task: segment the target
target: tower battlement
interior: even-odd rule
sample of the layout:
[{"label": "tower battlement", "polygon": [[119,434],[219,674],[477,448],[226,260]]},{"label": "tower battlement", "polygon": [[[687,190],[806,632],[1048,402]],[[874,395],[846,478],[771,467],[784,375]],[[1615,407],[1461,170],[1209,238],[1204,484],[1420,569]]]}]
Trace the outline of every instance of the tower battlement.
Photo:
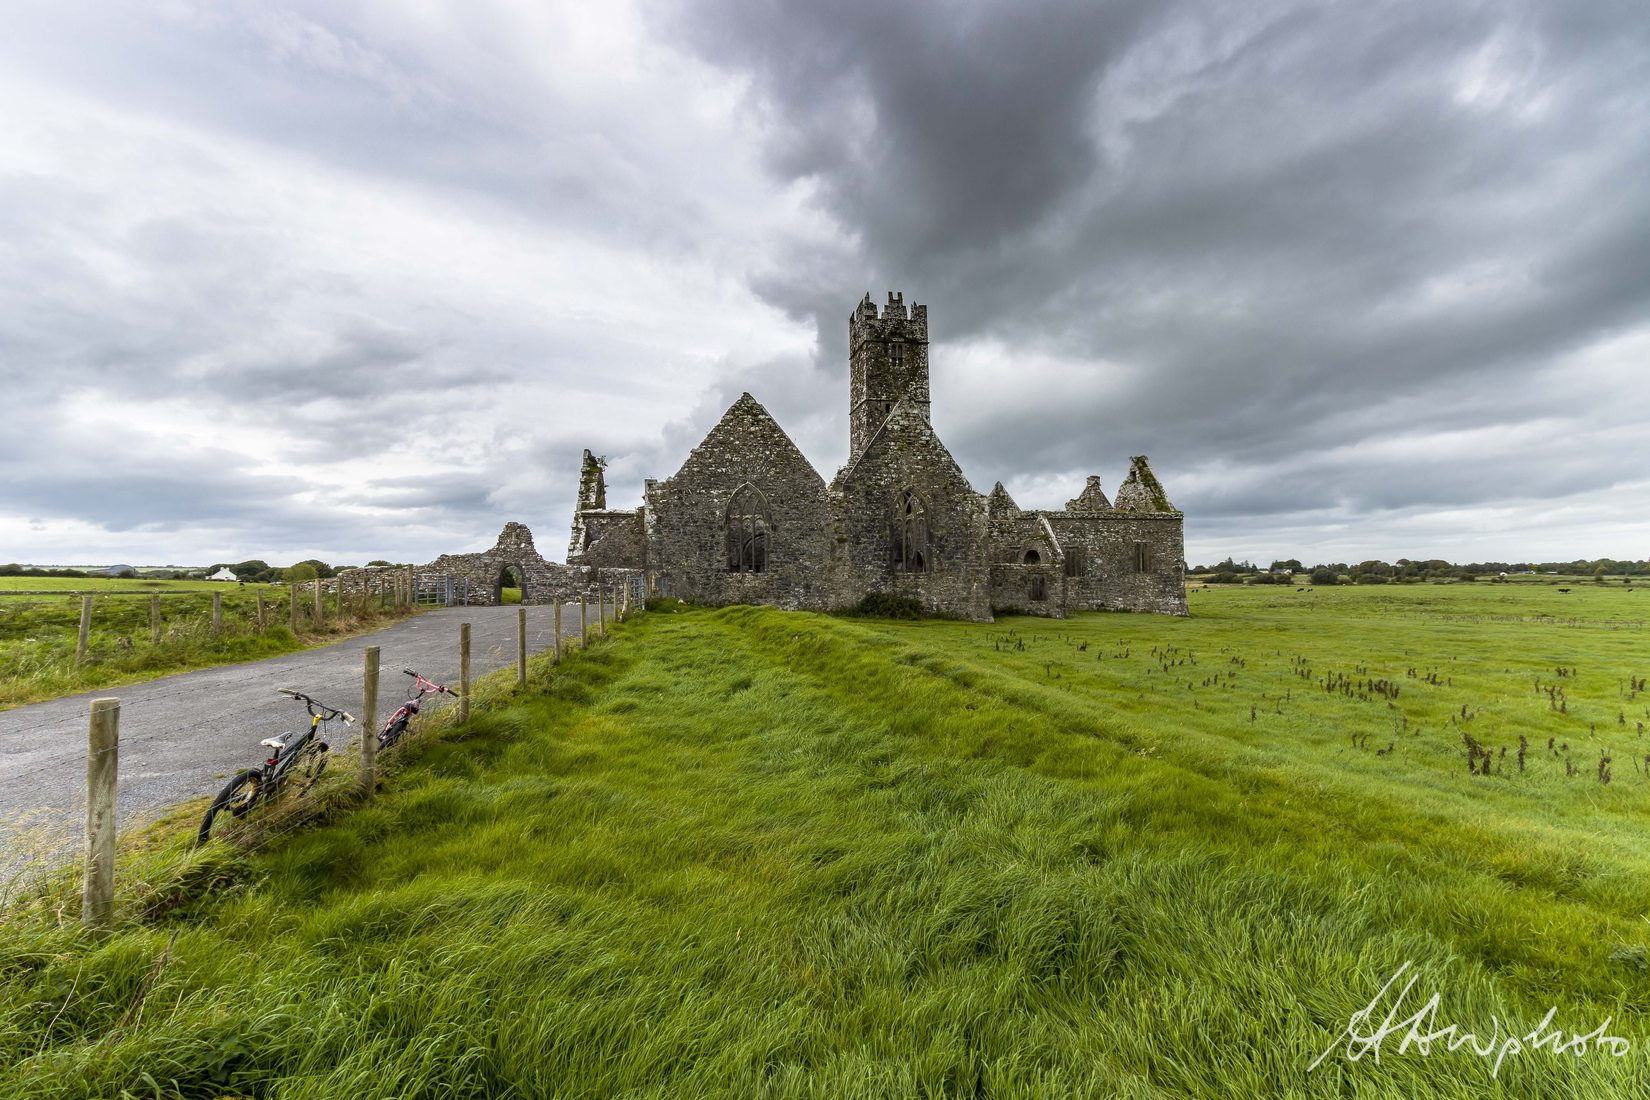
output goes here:
[{"label": "tower battlement", "polygon": [[880,312],[868,292],[850,316],[850,349],[855,348],[867,341],[899,340],[926,345],[928,341],[927,312],[926,305],[913,303],[908,308],[903,300],[903,293],[890,291],[886,305]]}]

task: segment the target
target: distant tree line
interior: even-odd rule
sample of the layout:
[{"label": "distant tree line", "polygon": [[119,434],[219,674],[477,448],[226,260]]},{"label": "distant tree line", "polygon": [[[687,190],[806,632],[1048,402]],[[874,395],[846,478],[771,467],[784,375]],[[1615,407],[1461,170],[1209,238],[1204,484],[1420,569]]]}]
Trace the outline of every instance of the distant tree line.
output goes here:
[{"label": "distant tree line", "polygon": [[1417,560],[1402,558],[1392,563],[1373,559],[1351,564],[1340,562],[1322,563],[1307,567],[1299,559],[1275,560],[1265,570],[1248,561],[1236,562],[1230,557],[1211,566],[1192,566],[1186,572],[1211,584],[1287,584],[1309,579],[1312,584],[1375,584],[1437,582],[1444,581],[1471,582],[1485,576],[1498,580],[1504,575],[1525,574],[1555,574],[1569,576],[1590,576],[1601,582],[1607,576],[1632,577],[1650,575],[1650,561],[1598,559],[1557,562],[1476,562],[1460,565],[1439,559]]},{"label": "distant tree line", "polygon": [[[318,559],[307,559],[285,568],[272,567],[265,561],[254,559],[237,563],[216,563],[205,569],[148,570],[140,574],[147,579],[177,580],[200,579],[227,568],[242,583],[300,583],[334,576],[340,571],[354,566],[333,566]],[[128,568],[115,575],[105,570],[29,567],[16,563],[0,564],[0,576],[51,577],[73,579],[99,578],[116,575],[131,577],[139,575],[136,570]],[[394,563],[383,560],[374,560],[367,563],[368,567],[399,567]]]}]

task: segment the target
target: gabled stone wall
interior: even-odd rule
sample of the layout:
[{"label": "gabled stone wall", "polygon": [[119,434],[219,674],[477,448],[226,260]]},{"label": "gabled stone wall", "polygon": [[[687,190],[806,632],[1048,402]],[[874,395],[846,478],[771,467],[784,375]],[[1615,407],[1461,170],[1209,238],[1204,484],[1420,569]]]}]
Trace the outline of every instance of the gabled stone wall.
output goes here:
[{"label": "gabled stone wall", "polygon": [[[649,562],[661,592],[705,604],[758,603],[792,609],[830,607],[833,564],[824,482],[769,413],[748,393],[741,396],[671,478],[647,484],[645,511]],[[734,568],[729,556],[729,505],[742,489],[741,504],[752,504],[765,515],[767,533],[761,571]]]},{"label": "gabled stone wall", "polygon": [[[856,458],[840,472],[831,485],[832,533],[840,566],[835,604],[849,606],[870,592],[915,598],[933,612],[982,621],[990,621],[990,580],[986,497],[974,490],[915,402],[901,401]],[[925,571],[896,570],[894,546],[904,492],[915,491],[925,509],[929,551]]]}]

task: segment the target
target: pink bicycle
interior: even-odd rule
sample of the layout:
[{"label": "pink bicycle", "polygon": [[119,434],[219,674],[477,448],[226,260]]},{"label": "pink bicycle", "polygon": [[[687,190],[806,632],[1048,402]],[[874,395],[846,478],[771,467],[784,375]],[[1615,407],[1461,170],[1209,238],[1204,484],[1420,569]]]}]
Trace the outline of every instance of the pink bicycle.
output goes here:
[{"label": "pink bicycle", "polygon": [[457,693],[451,689],[428,680],[412,670],[404,669],[405,674],[414,678],[415,694],[391,715],[378,737],[379,750],[391,748],[406,730],[411,719],[418,714],[424,698],[432,694],[445,693],[456,697]]}]

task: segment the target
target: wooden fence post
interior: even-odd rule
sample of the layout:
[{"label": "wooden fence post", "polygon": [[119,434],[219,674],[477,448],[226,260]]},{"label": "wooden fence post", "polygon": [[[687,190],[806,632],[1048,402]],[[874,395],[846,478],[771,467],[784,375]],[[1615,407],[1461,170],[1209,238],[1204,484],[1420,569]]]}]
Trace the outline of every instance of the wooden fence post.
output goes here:
[{"label": "wooden fence post", "polygon": [[527,682],[527,613],[525,607],[518,607],[517,639],[518,645],[518,659],[517,663],[518,681],[518,687],[525,687]]},{"label": "wooden fence post", "polygon": [[588,592],[581,592],[581,601],[580,632],[581,649],[587,645],[588,637]]},{"label": "wooden fence post", "polygon": [[314,582],[314,624],[318,629],[324,621],[324,613],[321,581],[318,576]]},{"label": "wooden fence post", "polygon": [[562,656],[561,627],[561,603],[559,599],[554,603],[553,621],[554,643],[554,654],[553,659],[555,663],[559,663]]},{"label": "wooden fence post", "polygon": [[376,722],[380,659],[380,646],[370,646],[365,649],[363,676],[363,701],[360,719],[362,726],[362,742],[360,772],[360,782],[363,793],[367,798],[371,798],[375,788],[375,758],[377,739],[377,729]]},{"label": "wooden fence post", "polygon": [[604,586],[597,586],[597,597],[598,623],[599,633],[605,636],[607,623],[606,612],[607,593]]},{"label": "wooden fence post", "polygon": [[160,598],[158,594],[152,594],[150,598],[150,620],[151,644],[158,645],[161,639],[161,625]]},{"label": "wooden fence post", "polygon": [[77,663],[83,663],[87,660],[89,645],[89,635],[92,611],[93,596],[83,596],[79,626],[77,646]]},{"label": "wooden fence post", "polygon": [[265,606],[261,591],[255,592],[256,623],[258,632],[261,634],[266,630],[266,619]]},{"label": "wooden fence post", "polygon": [[294,581],[288,582],[290,600],[289,601],[289,626],[294,635],[298,633],[299,625],[298,594],[298,583]]},{"label": "wooden fence post", "polygon": [[471,624],[465,621],[460,628],[460,675],[459,720],[461,724],[468,721],[470,701],[470,656]]},{"label": "wooden fence post", "polygon": [[212,596],[211,627],[212,638],[216,640],[220,638],[222,633],[222,593],[216,591]]},{"label": "wooden fence post", "polygon": [[116,799],[118,768],[118,734],[119,702],[118,698],[99,698],[91,703],[86,778],[86,849],[81,920],[90,928],[104,932],[112,926],[114,907],[114,862],[116,842]]}]

